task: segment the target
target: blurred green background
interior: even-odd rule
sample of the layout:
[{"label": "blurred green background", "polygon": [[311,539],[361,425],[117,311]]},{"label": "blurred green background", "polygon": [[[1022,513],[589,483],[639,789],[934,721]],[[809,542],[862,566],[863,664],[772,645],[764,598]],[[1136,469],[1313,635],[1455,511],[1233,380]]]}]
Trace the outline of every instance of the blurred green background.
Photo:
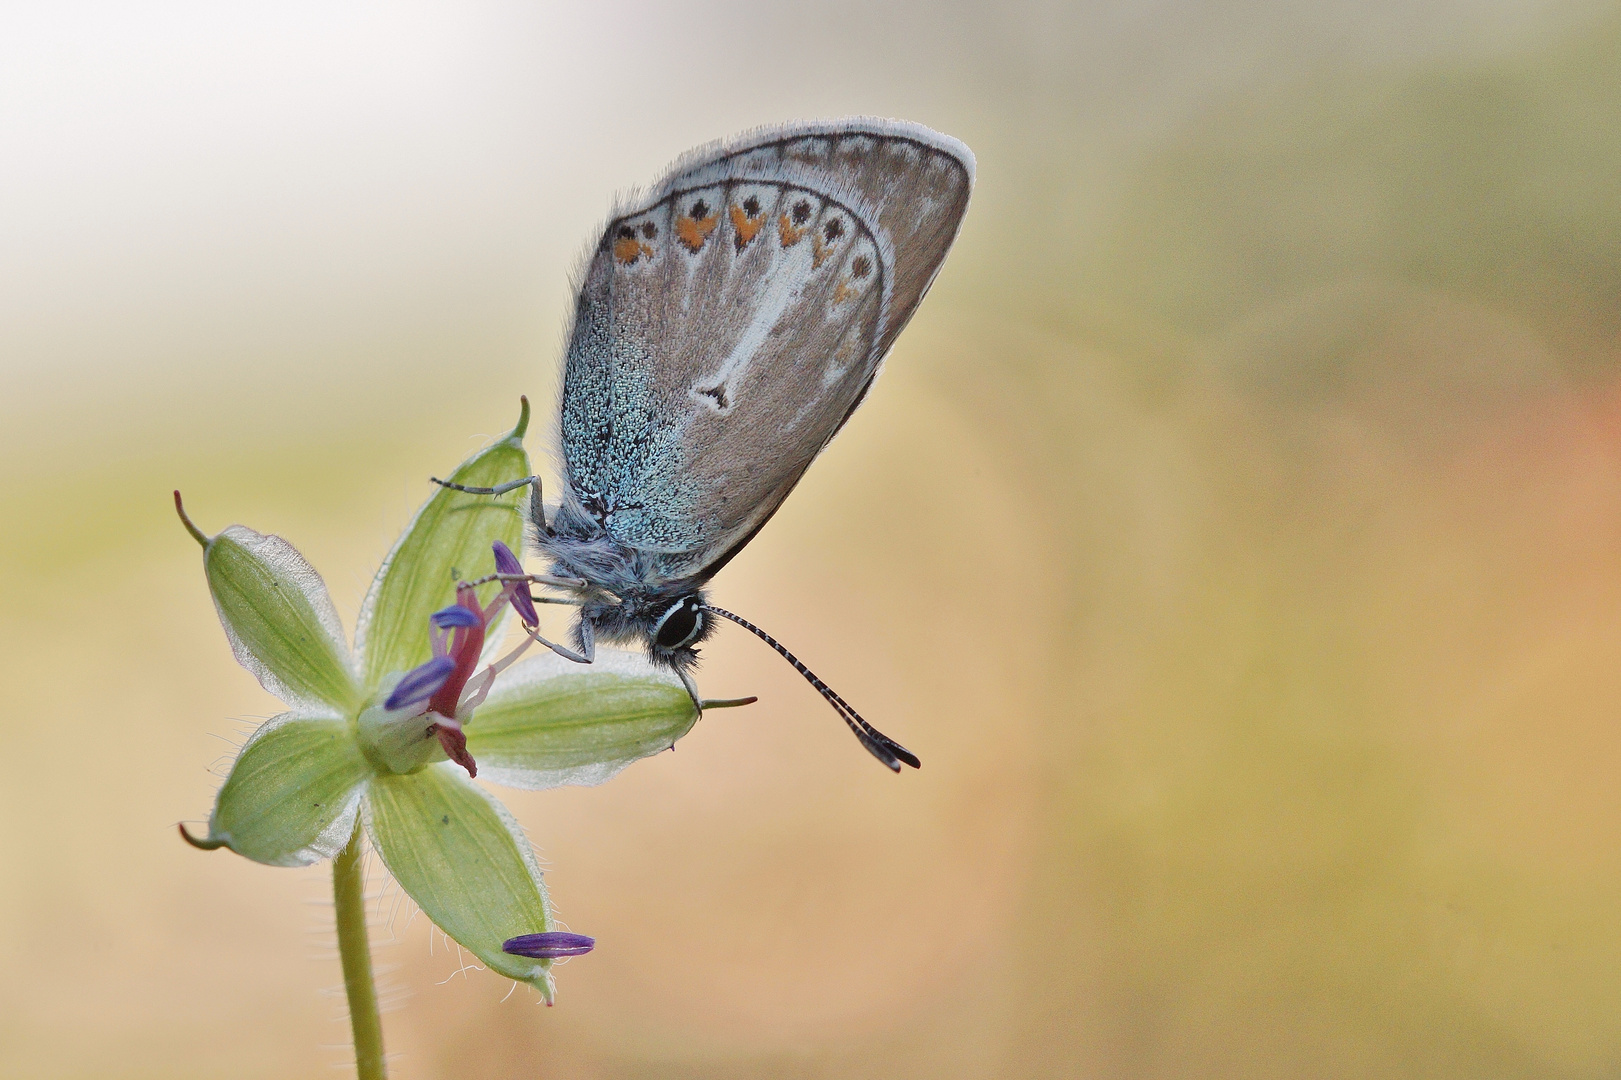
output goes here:
[{"label": "blurred green background", "polygon": [[0,788],[0,1076],[106,1078],[328,1075],[347,1058],[324,868],[279,871],[183,847],[173,823],[204,817],[232,741],[277,707],[232,660],[168,493],[179,486],[203,529],[241,522],[290,537],[323,572],[349,625],[369,575],[436,473],[511,424],[520,392],[551,415],[569,272],[616,190],[647,181],[687,147],[761,123],[862,112],[909,117],[963,138],[979,155],[979,188],[956,250],[863,409],[774,521],[717,582],[716,599],[772,630],[926,765],[898,779],[874,765],[799,678],[755,640],[725,632],[706,650],[705,693],[761,695],[603,787],[507,796],[546,860],[562,918],[601,945],[561,970],[556,1009],[459,959],[373,870],[396,1077],[1614,1077],[1621,1063],[1621,8],[1556,0],[1192,0],[1090,4],[9,4],[0,15],[0,681],[9,767]]}]

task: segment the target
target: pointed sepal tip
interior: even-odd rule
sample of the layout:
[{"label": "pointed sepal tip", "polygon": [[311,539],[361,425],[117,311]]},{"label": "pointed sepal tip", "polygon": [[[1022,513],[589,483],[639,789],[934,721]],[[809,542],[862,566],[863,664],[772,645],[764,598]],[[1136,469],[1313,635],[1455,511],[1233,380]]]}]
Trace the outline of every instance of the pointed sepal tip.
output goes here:
[{"label": "pointed sepal tip", "polygon": [[206,550],[213,539],[203,533],[191,520],[184,510],[181,493],[177,488],[173,493],[176,510],[184,526],[197,542]]},{"label": "pointed sepal tip", "polygon": [[521,441],[525,437],[531,414],[531,409],[529,401],[526,395],[520,395],[520,402],[521,407],[520,418],[508,438]]},{"label": "pointed sepal tip", "polygon": [[193,836],[183,822],[177,825],[181,838],[190,845],[199,850],[208,851],[216,850],[227,845],[227,841],[223,839],[217,839],[210,837],[200,838]]},{"label": "pointed sepal tip", "polygon": [[741,707],[756,703],[759,699],[756,695],[747,697],[730,699],[705,699],[700,702],[702,710],[707,711],[714,709]]}]

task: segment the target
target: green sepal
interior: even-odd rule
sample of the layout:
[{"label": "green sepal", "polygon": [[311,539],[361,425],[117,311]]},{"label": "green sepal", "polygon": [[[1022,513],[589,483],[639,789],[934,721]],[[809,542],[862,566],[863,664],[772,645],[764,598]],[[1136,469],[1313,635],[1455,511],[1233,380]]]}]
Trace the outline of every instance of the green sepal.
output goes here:
[{"label": "green sepal", "polygon": [[466,726],[468,749],[479,764],[480,774],[501,785],[530,790],[567,785],[593,785],[607,780],[633,761],[670,748],[694,726],[699,714],[678,676],[655,669],[644,659],[629,653],[599,649],[593,665],[577,665],[551,653],[520,662],[502,673],[490,694]]},{"label": "green sepal", "polygon": [[549,1002],[553,995],[549,961],[505,954],[501,944],[514,936],[552,930],[550,907],[538,862],[519,825],[498,801],[468,779],[458,766],[445,761],[408,776],[382,775],[369,784],[364,802],[364,820],[371,841],[402,888],[440,929],[499,974],[537,987]]},{"label": "green sepal", "polygon": [[253,861],[276,866],[306,865],[335,855],[349,839],[362,788],[371,770],[354,739],[348,722],[337,718],[304,716],[290,711],[265,722],[244,745],[216,799],[205,844],[222,844]]},{"label": "green sepal", "polygon": [[207,542],[204,555],[205,572],[213,600],[236,659],[259,679],[264,688],[290,705],[306,707],[310,711],[349,712],[360,703],[361,693],[339,619],[320,576],[291,544],[277,536],[263,534],[235,524]]},{"label": "green sepal", "polygon": [[[481,496],[437,486],[382,564],[363,604],[356,636],[366,686],[374,687],[390,672],[410,670],[431,657],[427,617],[454,602],[456,581],[476,579],[495,572],[491,543],[497,539],[521,554],[529,488],[521,487],[500,496]],[[469,458],[449,478],[465,486],[492,487],[530,475],[530,461],[522,445],[528,417],[527,400],[518,426],[507,436]],[[500,586],[493,582],[479,592],[486,603]]]}]

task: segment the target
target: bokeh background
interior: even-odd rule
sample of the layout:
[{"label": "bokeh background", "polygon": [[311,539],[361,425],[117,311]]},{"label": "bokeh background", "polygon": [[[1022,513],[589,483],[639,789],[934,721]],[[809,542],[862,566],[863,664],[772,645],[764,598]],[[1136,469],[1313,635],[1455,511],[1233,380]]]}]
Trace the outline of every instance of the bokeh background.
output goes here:
[{"label": "bokeh background", "polygon": [[863,112],[909,117],[961,137],[979,154],[979,187],[957,248],[865,407],[717,588],[719,601],[771,629],[926,764],[898,779],[876,765],[794,673],[752,638],[723,632],[708,651],[706,693],[761,695],[754,709],[712,714],[679,746],[601,787],[509,796],[544,857],[563,919],[602,945],[561,970],[555,1009],[460,961],[372,867],[397,1078],[1610,1077],[1621,1071],[1621,71],[1621,7],[1570,0],[1273,0],[922,5],[863,3],[6,4],[0,11],[0,716],[8,762],[0,797],[0,1076],[56,1078],[328,1077],[348,1059],[324,867],[282,871],[182,846],[174,822],[204,817],[231,744],[276,706],[231,659],[168,492],[178,486],[205,530],[240,522],[290,537],[323,571],[350,626],[369,574],[437,473],[512,423],[520,392],[551,411],[569,272],[616,190],[647,181],[687,147],[765,122]]}]

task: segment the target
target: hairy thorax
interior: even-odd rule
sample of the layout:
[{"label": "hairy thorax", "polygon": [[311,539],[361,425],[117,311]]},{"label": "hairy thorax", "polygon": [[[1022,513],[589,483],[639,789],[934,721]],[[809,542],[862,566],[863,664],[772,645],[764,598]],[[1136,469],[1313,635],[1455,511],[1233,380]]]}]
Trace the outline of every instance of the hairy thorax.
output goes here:
[{"label": "hairy thorax", "polygon": [[661,554],[634,549],[613,537],[591,513],[565,502],[556,512],[548,530],[539,530],[535,539],[538,550],[552,561],[550,572],[555,576],[585,579],[598,590],[581,604],[573,632],[576,645],[583,646],[582,624],[590,622],[595,639],[643,648],[655,663],[686,671],[697,659],[691,647],[669,652],[654,647],[654,627],[675,601],[688,597],[704,598],[695,581],[688,579],[668,579],[652,567]]}]

